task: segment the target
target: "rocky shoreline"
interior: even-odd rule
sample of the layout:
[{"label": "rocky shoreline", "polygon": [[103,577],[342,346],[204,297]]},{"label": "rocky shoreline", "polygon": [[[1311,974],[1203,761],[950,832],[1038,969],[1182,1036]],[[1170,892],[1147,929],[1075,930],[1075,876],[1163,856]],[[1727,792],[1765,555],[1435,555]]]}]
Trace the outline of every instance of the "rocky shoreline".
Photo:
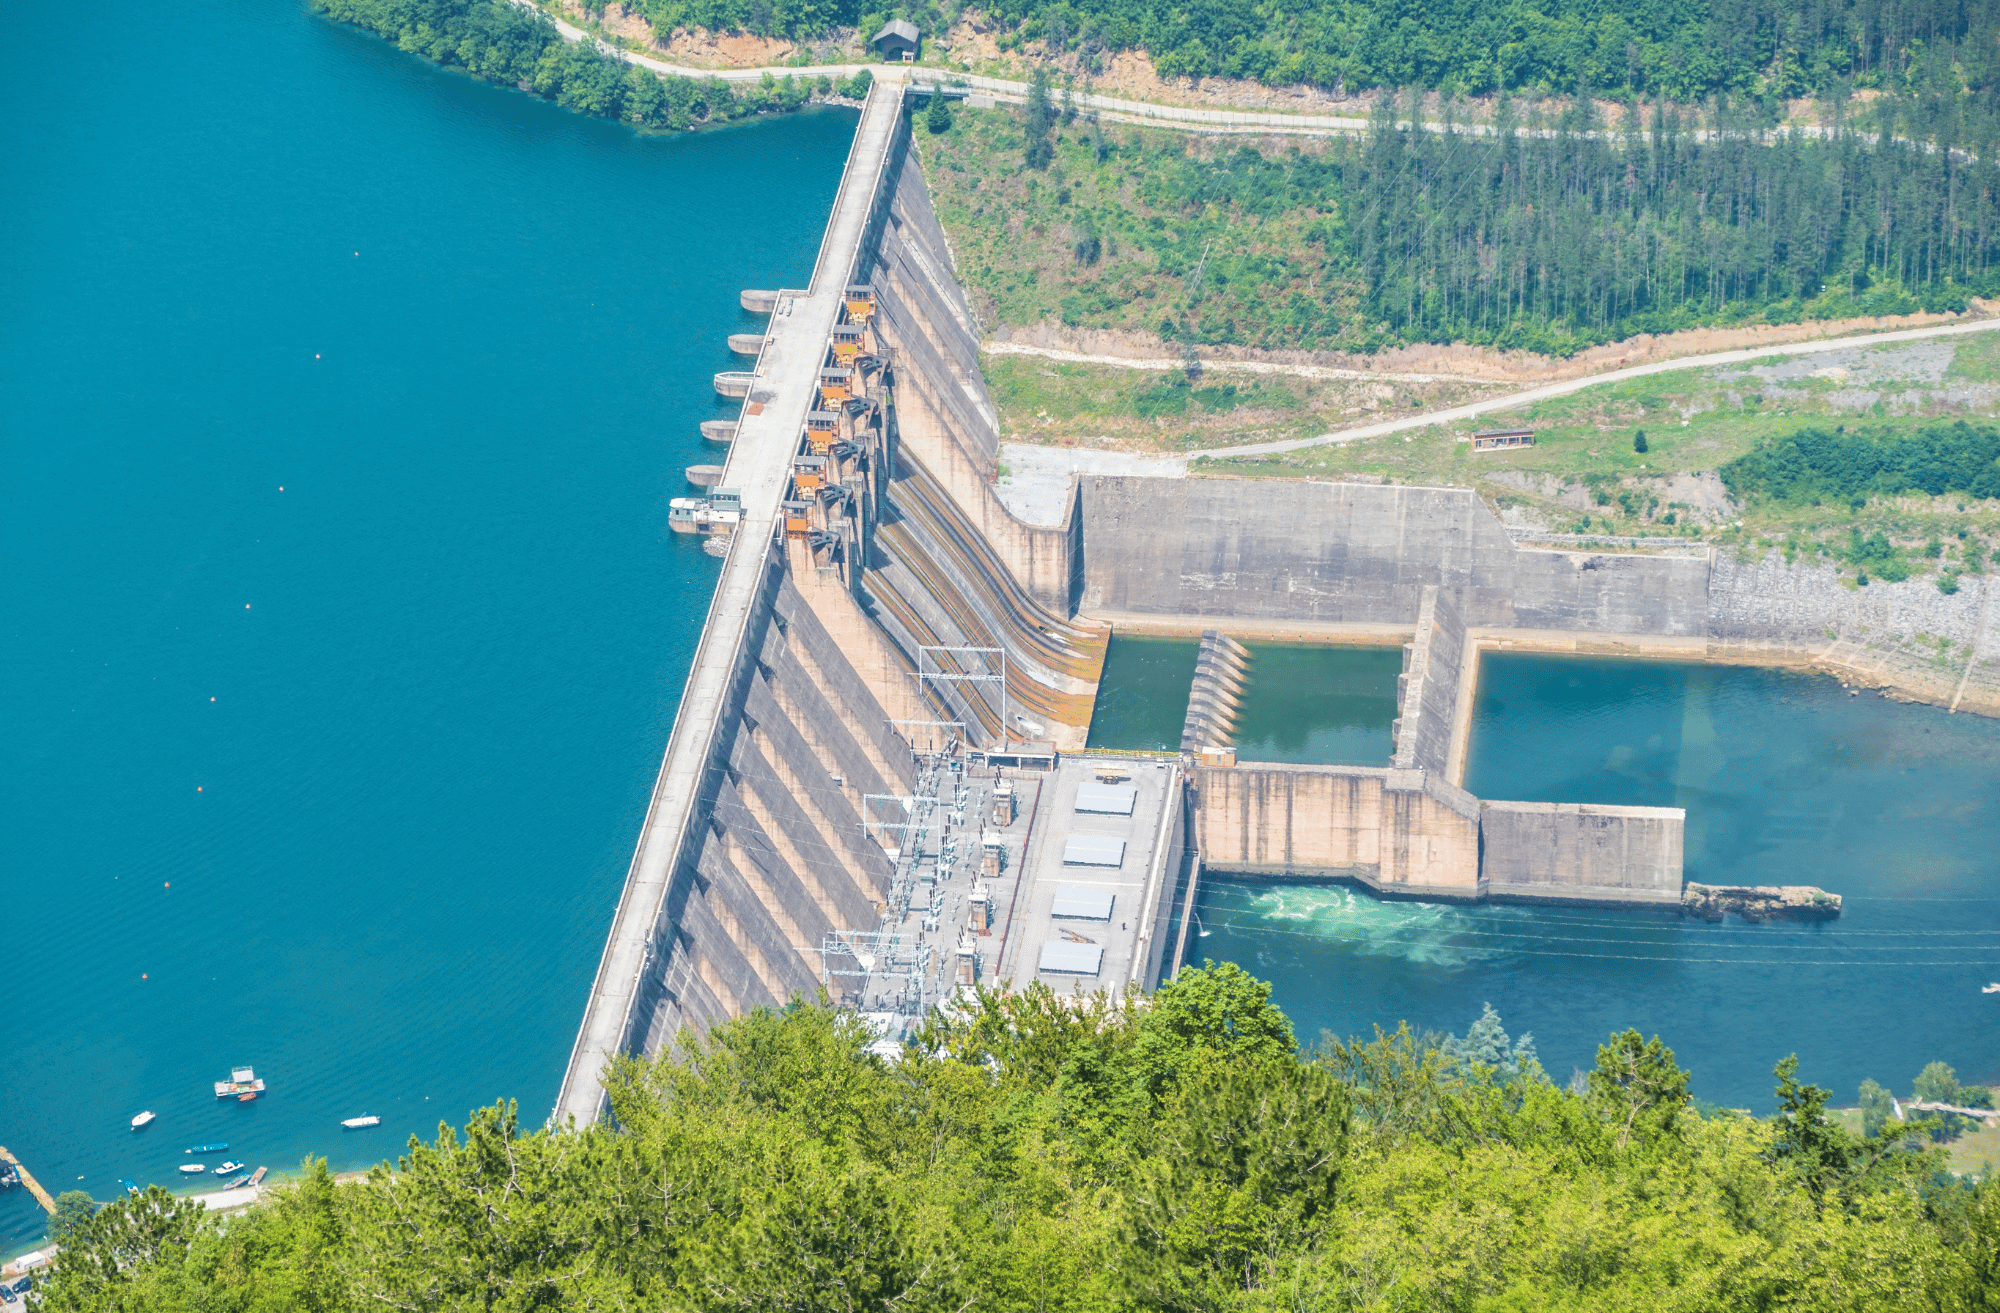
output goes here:
[{"label": "rocky shoreline", "polygon": [[1752,922],[1781,919],[1819,921],[1836,919],[1841,915],[1842,897],[1811,886],[1713,886],[1688,881],[1684,886],[1681,899],[1681,914],[1719,923],[1731,911]]}]

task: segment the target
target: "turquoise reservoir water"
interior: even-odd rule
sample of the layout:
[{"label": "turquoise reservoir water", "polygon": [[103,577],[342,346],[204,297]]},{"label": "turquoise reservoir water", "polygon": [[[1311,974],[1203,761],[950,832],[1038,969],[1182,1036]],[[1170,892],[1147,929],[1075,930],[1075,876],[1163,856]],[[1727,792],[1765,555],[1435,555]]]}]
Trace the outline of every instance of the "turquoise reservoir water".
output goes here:
[{"label": "turquoise reservoir water", "polygon": [[1392,727],[1396,714],[1396,682],[1401,669],[1402,650],[1283,644],[1248,644],[1252,657],[1235,737],[1240,761],[1386,766],[1394,752]]},{"label": "turquoise reservoir water", "polygon": [[[1297,644],[1248,643],[1252,657],[1239,711],[1236,739],[1240,760],[1329,764],[1386,765],[1393,752],[1392,727],[1401,651]],[[1113,635],[1089,735],[1090,747],[1173,750],[1179,746],[1200,644],[1188,639]]]},{"label": "turquoise reservoir water", "polygon": [[1805,1074],[1849,1102],[1867,1076],[1902,1090],[1928,1060],[1945,1059],[1967,1080],[2000,1080],[2000,997],[1979,991],[2000,976],[2000,722],[1846,692],[1827,676],[1699,665],[1503,655],[1484,660],[1465,785],[1480,797],[1686,807],[1688,877],[1711,883],[1813,883],[1845,896],[1845,916],[1828,925],[1704,923],[1664,912],[1383,902],[1353,887],[1212,880],[1205,885],[1188,956],[1235,960],[1271,979],[1302,1033],[1369,1034],[1375,1022],[1461,1031],[1490,1000],[1513,1032],[1533,1031],[1544,1062],[1559,1078],[1594,1061],[1595,1045],[1626,1025],[1661,1035],[1694,1072],[1696,1094],[1727,1105],[1768,1109],[1773,1062],[1796,1050]]},{"label": "turquoise reservoir water", "polygon": [[[744,326],[737,289],[806,280],[855,118],[816,113],[693,138],[649,139],[425,66],[375,38],[311,17],[298,1],[216,0],[195,10],[117,0],[91,16],[133,60],[82,56],[62,7],[11,11],[0,92],[6,314],[0,317],[0,475],[5,481],[5,741],[0,883],[7,948],[0,1138],[49,1186],[111,1197],[118,1177],[173,1184],[184,1146],[227,1139],[228,1157],[287,1171],[309,1152],[358,1168],[481,1103],[516,1097],[532,1123],[551,1106],[711,589],[716,563],[664,528],[683,465],[713,457],[695,425],[718,413],[708,375],[734,365],[723,338]],[[272,1091],[251,1105],[218,1104],[209,1089],[235,1063],[253,1063]],[[0,1198],[0,1242],[40,1236],[40,1211],[19,1191]],[[343,1135],[340,1118],[381,1114],[380,1130]],[[144,1134],[125,1129],[142,1108],[160,1115]]]},{"label": "turquoise reservoir water", "polygon": [[1196,641],[1176,638],[1111,636],[1087,743],[1094,748],[1177,750],[1180,744],[1199,645]]}]

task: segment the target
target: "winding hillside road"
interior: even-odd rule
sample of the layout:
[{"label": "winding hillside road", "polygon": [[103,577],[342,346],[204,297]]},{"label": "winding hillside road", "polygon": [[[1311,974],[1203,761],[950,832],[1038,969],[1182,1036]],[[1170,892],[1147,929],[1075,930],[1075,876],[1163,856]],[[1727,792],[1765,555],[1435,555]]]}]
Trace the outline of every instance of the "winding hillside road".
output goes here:
[{"label": "winding hillside road", "polygon": [[1878,346],[1908,341],[2000,330],[2000,318],[1980,321],[1722,352],[1655,362],[1548,384],[1534,389],[1453,408],[1334,432],[1311,438],[1238,445],[1206,450],[1190,459],[1264,455],[1351,442],[1365,438],[1454,423],[1607,384],[1650,375],[1754,361],[1771,357],[1810,355],[1834,350]]}]

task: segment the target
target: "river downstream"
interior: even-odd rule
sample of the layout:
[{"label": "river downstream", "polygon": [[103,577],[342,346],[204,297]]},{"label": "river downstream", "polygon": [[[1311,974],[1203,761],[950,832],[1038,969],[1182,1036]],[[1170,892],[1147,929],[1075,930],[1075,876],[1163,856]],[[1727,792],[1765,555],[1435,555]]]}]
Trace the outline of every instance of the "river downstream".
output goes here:
[{"label": "river downstream", "polygon": [[1686,807],[1686,876],[1707,883],[1816,884],[1843,895],[1846,914],[1828,925],[1704,923],[1657,911],[1383,902],[1350,885],[1209,881],[1188,955],[1233,959],[1271,980],[1302,1033],[1370,1034],[1376,1022],[1461,1032],[1490,1000],[1513,1032],[1532,1031],[1545,1064],[1559,1080],[1593,1063],[1596,1044],[1627,1025],[1662,1036],[1694,1074],[1695,1094],[1722,1105],[1769,1109],[1772,1063],[1796,1050],[1805,1075],[1850,1103],[1864,1077],[1902,1089],[1929,1060],[1945,1059],[1968,1081],[2000,1078],[2000,996],[1980,992],[2000,975],[2000,722],[1848,692],[1828,676],[1752,668],[1492,654],[1483,661],[1465,786],[1480,798]]},{"label": "river downstream", "polygon": [[[8,652],[4,893],[10,968],[0,1138],[48,1188],[112,1197],[119,1178],[173,1184],[187,1145],[228,1140],[226,1157],[287,1172],[309,1153],[361,1168],[493,1099],[517,1098],[530,1124],[551,1106],[707,605],[717,563],[665,528],[684,465],[715,458],[696,425],[720,413],[708,376],[737,364],[723,337],[746,326],[736,291],[808,278],[855,116],[828,110],[692,136],[650,138],[439,70],[297,5],[225,0],[193,13],[116,0],[100,17],[162,77],[112,61],[50,58],[74,42],[64,11],[14,13],[0,104],[12,188],[4,214],[10,309],[0,329]],[[42,1234],[40,1209],[20,1190],[0,1197],[0,1240],[16,1248]],[[256,1104],[217,1103],[209,1085],[245,1062],[271,1085]],[[380,1114],[380,1129],[344,1134],[340,1119]],[[787,179],[787,204],[767,203],[773,176]]]}]

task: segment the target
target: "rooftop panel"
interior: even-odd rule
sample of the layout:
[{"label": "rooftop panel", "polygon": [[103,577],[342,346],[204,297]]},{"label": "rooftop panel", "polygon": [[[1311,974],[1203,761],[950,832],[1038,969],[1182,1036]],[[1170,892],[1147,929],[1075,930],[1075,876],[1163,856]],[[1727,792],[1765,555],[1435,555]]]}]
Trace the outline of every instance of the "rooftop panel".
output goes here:
[{"label": "rooftop panel", "polygon": [[1126,844],[1124,839],[1113,836],[1088,834],[1072,834],[1065,843],[1062,860],[1065,865],[1083,865],[1116,868],[1121,866]]},{"label": "rooftop panel", "polygon": [[1079,785],[1075,809],[1078,813],[1084,813],[1129,816],[1133,814],[1136,804],[1137,790],[1135,786],[1113,785],[1091,782]]},{"label": "rooftop panel", "polygon": [[1059,938],[1044,943],[1039,960],[1039,971],[1096,976],[1100,972],[1104,951],[1101,945],[1080,943]]},{"label": "rooftop panel", "polygon": [[1052,916],[1109,921],[1111,917],[1115,896],[1111,889],[1095,886],[1057,885],[1052,910]]}]

